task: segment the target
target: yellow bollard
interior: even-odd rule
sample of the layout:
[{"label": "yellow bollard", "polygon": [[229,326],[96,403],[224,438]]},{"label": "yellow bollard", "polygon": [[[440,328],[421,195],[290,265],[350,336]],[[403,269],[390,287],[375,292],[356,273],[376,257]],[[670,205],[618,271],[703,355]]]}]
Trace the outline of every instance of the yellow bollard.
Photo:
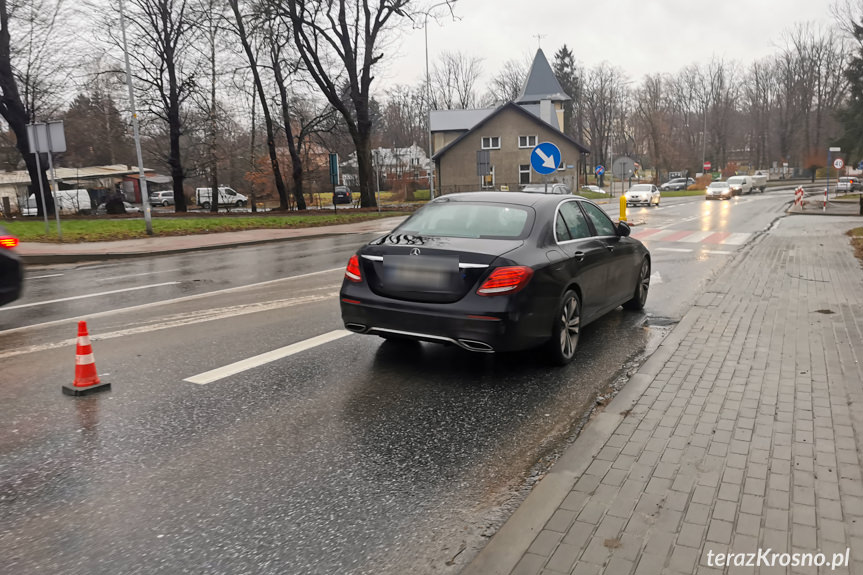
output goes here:
[{"label": "yellow bollard", "polygon": [[626,215],[626,211],[627,203],[625,195],[621,195],[619,205],[620,203],[620,215],[619,220],[625,222],[627,221]]}]

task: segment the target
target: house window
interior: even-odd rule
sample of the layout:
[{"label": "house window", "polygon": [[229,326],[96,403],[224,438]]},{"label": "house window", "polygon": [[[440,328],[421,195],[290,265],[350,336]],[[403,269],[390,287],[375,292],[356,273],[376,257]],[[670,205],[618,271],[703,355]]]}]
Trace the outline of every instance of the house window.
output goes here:
[{"label": "house window", "polygon": [[500,149],[500,137],[482,137],[482,149]]},{"label": "house window", "polygon": [[519,184],[530,184],[530,165],[528,164],[526,165],[519,165]]},{"label": "house window", "polygon": [[495,170],[493,165],[491,165],[487,174],[481,177],[481,189],[494,189],[495,183]]},{"label": "house window", "polygon": [[534,148],[537,144],[537,136],[534,135],[530,136],[518,136],[518,148]]}]

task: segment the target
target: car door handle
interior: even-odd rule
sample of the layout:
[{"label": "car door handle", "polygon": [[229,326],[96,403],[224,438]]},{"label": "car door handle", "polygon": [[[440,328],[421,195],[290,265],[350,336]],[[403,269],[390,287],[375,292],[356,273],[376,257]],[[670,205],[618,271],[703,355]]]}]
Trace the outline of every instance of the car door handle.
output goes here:
[{"label": "car door handle", "polygon": [[605,245],[606,249],[610,252],[614,252],[614,246],[609,245]]},{"label": "car door handle", "polygon": [[578,251],[573,254],[574,259],[579,262],[584,260],[585,256],[585,253],[581,251]]}]

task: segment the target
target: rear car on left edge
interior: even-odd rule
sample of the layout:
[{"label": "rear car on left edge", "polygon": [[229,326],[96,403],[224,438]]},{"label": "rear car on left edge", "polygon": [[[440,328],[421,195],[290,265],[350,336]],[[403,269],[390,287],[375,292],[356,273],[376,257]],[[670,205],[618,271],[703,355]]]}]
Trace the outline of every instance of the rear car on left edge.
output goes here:
[{"label": "rear car on left edge", "polygon": [[14,248],[18,246],[18,239],[10,234],[0,225],[0,306],[15,300],[20,296],[23,279],[23,267],[19,257]]}]

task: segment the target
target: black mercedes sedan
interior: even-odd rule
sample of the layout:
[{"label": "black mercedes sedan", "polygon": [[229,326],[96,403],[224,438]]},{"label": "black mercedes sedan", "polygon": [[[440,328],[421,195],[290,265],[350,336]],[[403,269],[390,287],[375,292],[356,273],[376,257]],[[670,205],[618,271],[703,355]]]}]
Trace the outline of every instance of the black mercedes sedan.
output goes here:
[{"label": "black mercedes sedan", "polygon": [[19,256],[15,253],[14,249],[19,243],[17,238],[7,233],[4,228],[0,225],[0,305],[8,303],[17,299],[20,295],[23,278],[23,268]]},{"label": "black mercedes sedan", "polygon": [[650,254],[640,241],[630,237],[630,229],[625,222],[615,224],[598,205],[577,196],[534,194],[518,192],[474,192],[442,196],[428,203],[389,234],[368,243],[349,259],[340,293],[341,315],[347,330],[392,339],[404,339],[453,344],[474,352],[505,352],[543,346],[551,362],[562,365],[572,361],[582,326],[619,306],[640,311],[646,303],[651,273]]}]

